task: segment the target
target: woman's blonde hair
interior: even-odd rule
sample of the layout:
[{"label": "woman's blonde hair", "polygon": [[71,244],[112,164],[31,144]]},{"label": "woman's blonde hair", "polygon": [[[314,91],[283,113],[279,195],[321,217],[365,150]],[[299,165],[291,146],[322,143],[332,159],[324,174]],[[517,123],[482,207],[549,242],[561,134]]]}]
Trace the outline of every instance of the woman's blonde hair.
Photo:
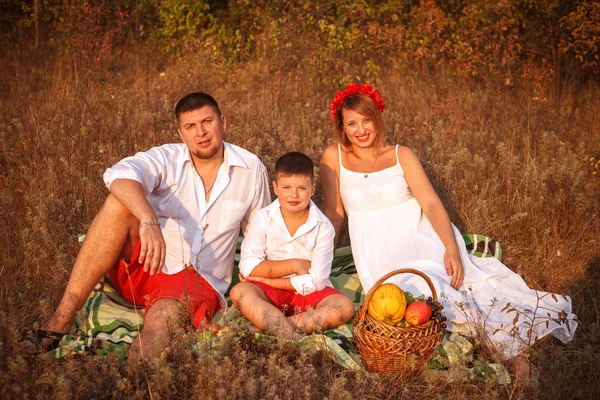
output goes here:
[{"label": "woman's blonde hair", "polygon": [[344,132],[344,126],[342,112],[344,108],[360,114],[372,120],[377,132],[375,146],[382,146],[384,142],[384,124],[379,111],[374,101],[367,95],[360,93],[356,93],[345,98],[336,111],[334,120],[336,136],[341,147],[344,151],[350,151],[350,142]]}]

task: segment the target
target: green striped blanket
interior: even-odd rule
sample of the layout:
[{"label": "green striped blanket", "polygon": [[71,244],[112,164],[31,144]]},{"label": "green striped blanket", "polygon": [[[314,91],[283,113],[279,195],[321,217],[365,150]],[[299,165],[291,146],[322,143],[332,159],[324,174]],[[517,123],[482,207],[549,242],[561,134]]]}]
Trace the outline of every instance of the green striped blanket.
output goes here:
[{"label": "green striped blanket", "polygon": [[[61,346],[50,353],[54,358],[74,354],[93,354],[104,355],[116,351],[120,358],[125,358],[128,347],[138,334],[143,324],[143,309],[137,309],[110,286],[108,281],[104,280],[97,285],[88,298],[82,310],[78,313],[76,321],[76,334],[63,337]],[[332,330],[307,336],[299,345],[308,351],[326,350],[336,362],[348,369],[357,370],[362,369],[362,362],[354,346],[349,323]],[[335,288],[352,299],[357,306],[363,302],[364,294],[356,270],[350,247],[336,249],[330,279]],[[502,258],[502,249],[499,243],[485,236],[479,235],[463,235],[469,253],[479,257],[491,257]],[[250,324],[231,304],[224,312],[218,312],[212,320],[225,327],[231,324]],[[237,283],[239,253],[242,237],[238,241],[238,250],[235,257],[232,286]],[[204,335],[202,340],[220,340],[220,336],[227,335],[228,330],[224,329],[215,337]],[[268,339],[269,335],[257,334],[260,339]],[[81,243],[85,235],[80,235]]]}]

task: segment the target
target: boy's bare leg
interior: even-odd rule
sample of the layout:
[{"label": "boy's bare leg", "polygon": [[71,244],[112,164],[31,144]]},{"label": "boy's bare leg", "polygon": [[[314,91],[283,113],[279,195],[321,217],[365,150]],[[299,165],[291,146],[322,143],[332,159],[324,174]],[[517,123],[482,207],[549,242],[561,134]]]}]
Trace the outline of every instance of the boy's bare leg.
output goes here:
[{"label": "boy's bare leg", "polygon": [[62,333],[68,332],[71,328],[77,313],[81,308],[95,285],[117,261],[121,257],[129,260],[133,250],[133,240],[137,240],[139,221],[115,198],[110,193],[104,204],[90,226],[76,260],[62,299],[59,305],[50,319],[43,324],[44,329]]},{"label": "boy's bare leg", "polygon": [[229,295],[237,309],[260,330],[269,334],[293,340],[300,340],[302,337],[294,328],[282,312],[272,304],[264,292],[257,286],[248,282],[242,282],[233,287]]},{"label": "boy's bare leg", "polygon": [[133,342],[129,350],[128,358],[135,361],[143,359],[151,359],[159,356],[168,343],[169,337],[169,330],[170,324],[176,321],[179,312],[178,301],[171,298],[161,298],[151,305],[148,309],[144,317],[144,325],[142,330]]},{"label": "boy's bare leg", "polygon": [[328,296],[318,303],[314,309],[295,315],[288,317],[289,322],[300,330],[307,333],[320,332],[324,330],[339,326],[345,323],[351,319],[354,313],[354,305],[351,299],[341,294],[333,294]]}]

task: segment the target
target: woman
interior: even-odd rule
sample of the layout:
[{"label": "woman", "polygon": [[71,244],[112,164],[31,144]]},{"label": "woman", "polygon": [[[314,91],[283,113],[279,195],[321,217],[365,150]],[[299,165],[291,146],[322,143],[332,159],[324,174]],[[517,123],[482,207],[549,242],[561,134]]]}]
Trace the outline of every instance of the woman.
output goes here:
[{"label": "woman", "polygon": [[[503,359],[515,357],[542,337],[551,333],[565,343],[571,340],[577,325],[571,310],[571,300],[567,297],[531,290],[523,279],[495,258],[477,258],[468,254],[462,236],[450,221],[447,213],[428,179],[420,162],[409,147],[384,144],[384,126],[380,115],[385,106],[380,94],[369,85],[352,84],[336,95],[330,107],[339,144],[327,146],[322,156],[320,174],[325,200],[325,213],[336,229],[336,242],[346,212],[355,263],[364,291],[368,291],[381,276],[396,269],[408,267],[418,269],[430,277],[443,305],[449,330],[472,336],[484,331],[491,345]],[[415,275],[401,274],[390,278],[405,291],[430,296],[430,291],[423,279]]]}]

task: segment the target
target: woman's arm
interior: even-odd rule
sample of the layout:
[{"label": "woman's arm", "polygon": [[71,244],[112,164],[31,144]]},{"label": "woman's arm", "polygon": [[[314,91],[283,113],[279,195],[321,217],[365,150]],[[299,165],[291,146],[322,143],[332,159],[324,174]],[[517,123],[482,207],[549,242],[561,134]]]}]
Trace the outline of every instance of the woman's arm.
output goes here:
[{"label": "woman's arm", "polygon": [[334,245],[337,245],[341,228],[344,220],[345,214],[339,189],[339,158],[337,145],[330,145],[325,150],[320,161],[320,168],[319,172],[324,199],[324,213],[333,224],[335,231]]},{"label": "woman's arm", "polygon": [[452,275],[451,286],[457,289],[461,286],[464,278],[463,268],[458,248],[450,219],[442,203],[426,175],[421,163],[411,149],[407,147],[400,146],[398,150],[398,158],[404,171],[407,182],[412,193],[416,199],[446,248],[446,252],[444,256],[444,261],[448,276]]}]

